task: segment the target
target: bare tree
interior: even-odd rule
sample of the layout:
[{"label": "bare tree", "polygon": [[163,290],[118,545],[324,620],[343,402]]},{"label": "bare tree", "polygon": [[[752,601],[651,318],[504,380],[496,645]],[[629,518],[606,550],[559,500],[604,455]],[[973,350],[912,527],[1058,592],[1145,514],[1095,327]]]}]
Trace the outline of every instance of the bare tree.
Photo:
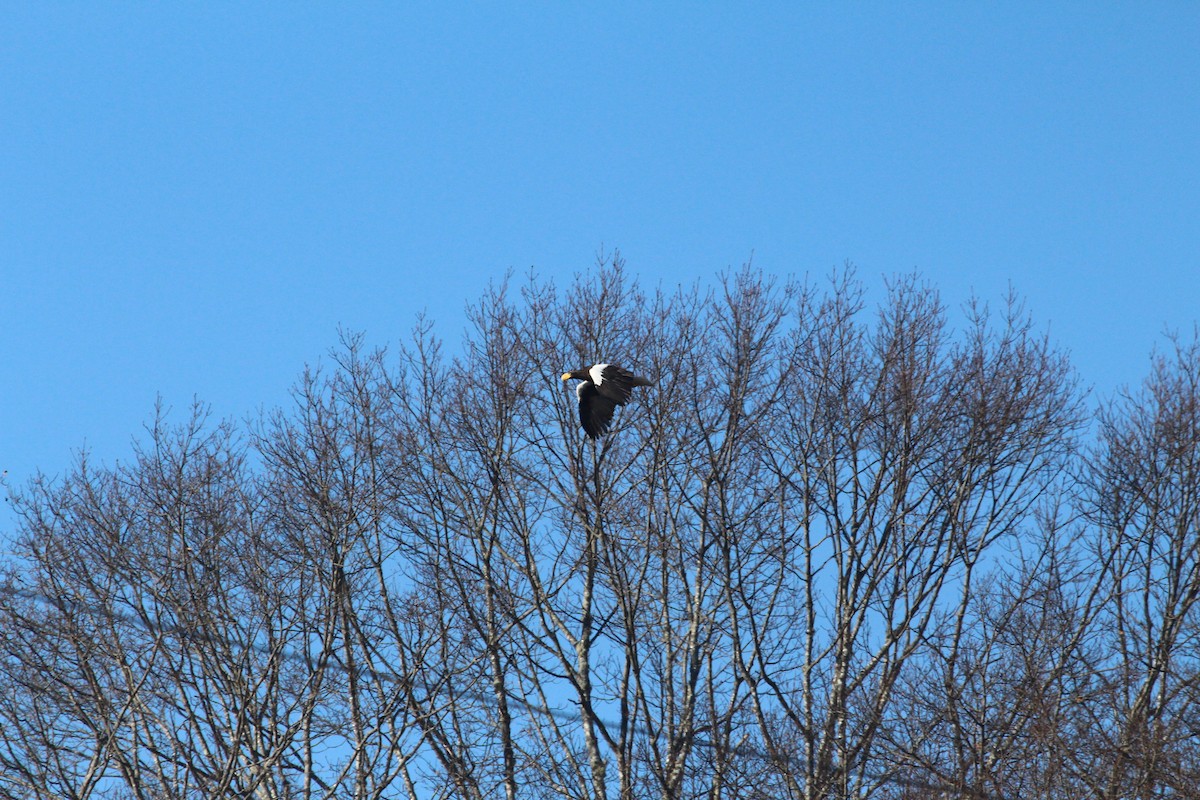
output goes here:
[{"label": "bare tree", "polygon": [[1188,343],[1172,338],[1172,352],[1154,357],[1152,371],[1139,392],[1121,394],[1101,412],[1099,442],[1092,454],[1085,509],[1094,534],[1091,539],[1101,600],[1095,635],[1102,643],[1102,652],[1089,662],[1090,720],[1076,735],[1079,773],[1097,798],[1186,796],[1200,784],[1200,760],[1196,745],[1200,673],[1200,335]]},{"label": "bare tree", "polygon": [[1000,561],[964,605],[966,623],[937,641],[925,672],[903,687],[902,716],[893,722],[887,738],[916,784],[953,787],[961,794],[1000,798],[1158,798],[1191,796],[1200,779],[1195,722],[1198,680],[1197,598],[1200,594],[1198,515],[1200,404],[1197,378],[1200,344],[1173,341],[1171,354],[1154,357],[1152,373],[1139,392],[1124,392],[1100,409],[1098,439],[1086,458],[1077,459],[1071,480],[1057,490],[1037,528],[1043,536],[1024,535],[1022,545],[1027,561]]},{"label": "bare tree", "polygon": [[[23,569],[6,576],[4,680],[13,691],[5,705],[1,790],[15,797],[379,796],[394,773],[376,762],[401,757],[404,738],[376,736],[373,751],[362,742],[365,720],[393,724],[397,713],[389,710],[381,722],[359,704],[357,667],[344,644],[347,621],[336,536],[321,539],[312,526],[297,537],[302,496],[263,494],[280,484],[260,481],[248,472],[246,450],[224,423],[211,429],[199,408],[178,430],[156,422],[132,464],[96,471],[85,461],[57,488],[41,481],[16,500],[23,519]],[[303,540],[307,549],[298,556],[293,543]]]},{"label": "bare tree", "polygon": [[959,626],[977,565],[997,539],[1012,534],[1062,466],[1076,413],[1070,370],[1011,301],[997,326],[982,307],[972,307],[967,332],[954,340],[935,292],[908,279],[892,286],[873,328],[861,320],[861,289],[843,282],[832,295],[803,303],[780,381],[789,387],[769,452],[782,479],[781,552],[788,554],[774,593],[748,595],[745,617],[753,622],[770,616],[763,598],[787,597],[796,614],[792,623],[759,628],[742,668],[752,684],[764,745],[779,762],[782,787],[794,797],[845,797],[865,792],[887,778],[886,763],[873,757],[874,738],[889,712],[893,689],[912,659],[928,645],[938,619]]}]

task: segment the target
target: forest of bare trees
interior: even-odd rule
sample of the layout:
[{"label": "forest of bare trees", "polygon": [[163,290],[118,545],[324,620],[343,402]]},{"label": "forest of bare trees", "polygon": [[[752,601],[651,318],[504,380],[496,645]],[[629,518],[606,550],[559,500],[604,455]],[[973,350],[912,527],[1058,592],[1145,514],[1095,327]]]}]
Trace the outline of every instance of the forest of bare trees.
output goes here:
[{"label": "forest of bare trees", "polygon": [[[16,519],[0,560],[0,798],[794,798],[1127,800],[1197,797],[1200,767],[1200,339],[1168,339],[1140,387],[1094,397],[1016,297],[949,305],[916,276],[868,288],[848,270],[810,282],[777,281],[747,267],[706,287],[647,292],[612,258],[567,288],[530,276],[496,286],[470,307],[466,337],[444,348],[427,322],[385,352],[352,335],[296,384],[292,405],[243,424],[159,409],[132,456],[110,465],[81,458],[67,473],[13,488]],[[563,369],[614,361],[653,378],[596,443],[583,437]]]}]

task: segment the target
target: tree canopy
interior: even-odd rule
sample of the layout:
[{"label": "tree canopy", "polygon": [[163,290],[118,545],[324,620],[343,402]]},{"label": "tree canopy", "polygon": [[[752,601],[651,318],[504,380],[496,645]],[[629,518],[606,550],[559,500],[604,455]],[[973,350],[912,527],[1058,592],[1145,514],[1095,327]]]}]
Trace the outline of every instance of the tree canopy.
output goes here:
[{"label": "tree canopy", "polygon": [[[181,422],[160,410],[131,460],[100,466],[83,457],[60,480],[36,479],[12,493],[20,523],[0,564],[0,797],[510,798],[1185,798],[1200,781],[1200,343],[1177,340],[1154,360],[1144,386],[1099,403],[1086,397],[1070,363],[1013,297],[948,309],[936,290],[910,274],[869,293],[849,268],[814,282],[775,279],[745,267],[709,287],[645,290],[614,256],[564,290],[534,275],[493,285],[472,307],[462,345],[447,349],[425,320],[391,349],[370,349],[354,334],[296,383],[292,405],[243,424],[213,420],[199,403]],[[598,441],[584,436],[563,370],[612,360],[652,380]]]}]

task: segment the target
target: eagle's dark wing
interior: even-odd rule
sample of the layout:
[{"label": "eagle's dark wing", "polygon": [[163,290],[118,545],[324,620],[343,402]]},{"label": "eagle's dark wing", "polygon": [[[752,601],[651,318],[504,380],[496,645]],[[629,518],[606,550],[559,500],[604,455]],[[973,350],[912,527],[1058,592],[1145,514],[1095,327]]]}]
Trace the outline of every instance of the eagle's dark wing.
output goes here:
[{"label": "eagle's dark wing", "polygon": [[595,439],[607,431],[612,420],[616,403],[612,398],[599,391],[595,385],[589,382],[581,382],[577,388],[577,395],[579,399],[579,413],[581,425],[589,437]]},{"label": "eagle's dark wing", "polygon": [[[652,386],[652,382],[618,366],[610,365],[598,365],[592,369],[593,380],[600,378],[596,383],[598,391],[618,405],[624,405],[631,397],[634,386]],[[595,374],[599,369],[599,376]]]}]

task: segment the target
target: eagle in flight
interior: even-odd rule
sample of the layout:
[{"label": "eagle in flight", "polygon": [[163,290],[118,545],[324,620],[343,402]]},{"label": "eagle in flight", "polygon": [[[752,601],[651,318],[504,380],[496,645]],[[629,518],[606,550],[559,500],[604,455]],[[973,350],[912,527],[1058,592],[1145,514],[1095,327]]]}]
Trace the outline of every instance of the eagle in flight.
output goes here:
[{"label": "eagle in flight", "polygon": [[633,388],[640,386],[652,386],[653,382],[615,365],[600,363],[590,367],[563,373],[561,377],[563,381],[574,379],[582,381],[576,387],[579,404],[580,422],[587,436],[594,439],[607,432],[610,426],[616,406],[626,404],[631,397]]}]

